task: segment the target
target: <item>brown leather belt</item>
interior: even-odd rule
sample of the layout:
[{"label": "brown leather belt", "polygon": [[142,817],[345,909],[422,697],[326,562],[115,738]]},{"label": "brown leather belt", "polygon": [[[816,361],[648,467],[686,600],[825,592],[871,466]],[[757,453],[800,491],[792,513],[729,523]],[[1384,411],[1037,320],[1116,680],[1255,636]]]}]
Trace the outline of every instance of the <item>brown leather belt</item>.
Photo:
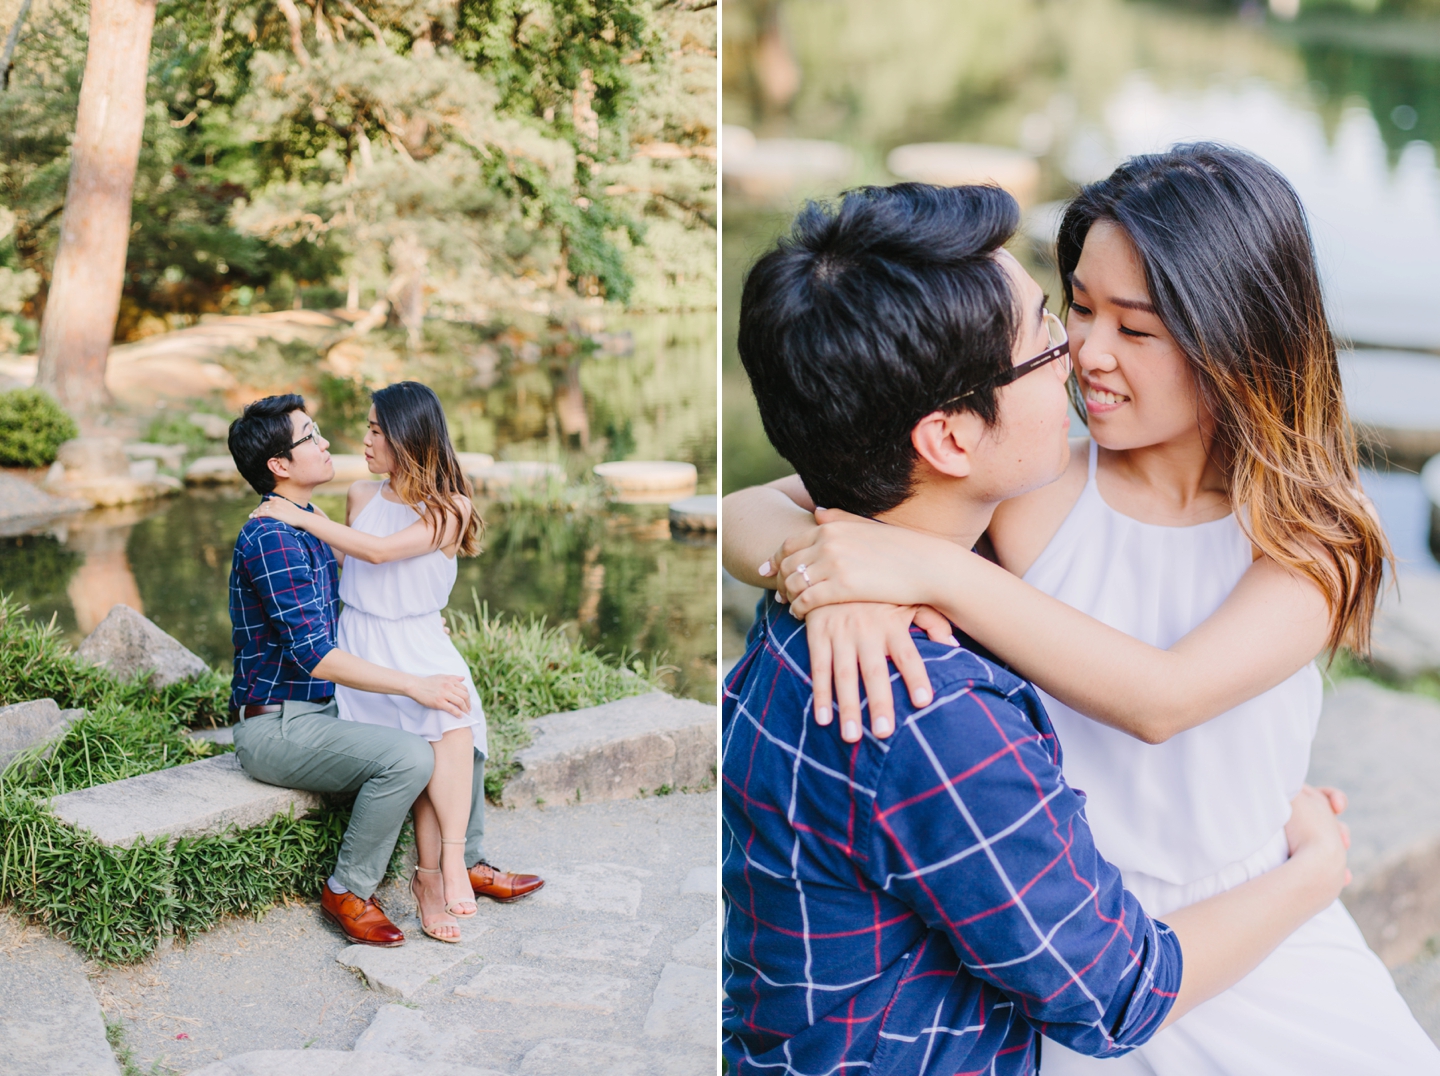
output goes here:
[{"label": "brown leather belt", "polygon": [[284,708],[279,704],[245,704],[231,712],[232,718],[242,721],[248,718],[260,716],[260,715],[280,712]]}]

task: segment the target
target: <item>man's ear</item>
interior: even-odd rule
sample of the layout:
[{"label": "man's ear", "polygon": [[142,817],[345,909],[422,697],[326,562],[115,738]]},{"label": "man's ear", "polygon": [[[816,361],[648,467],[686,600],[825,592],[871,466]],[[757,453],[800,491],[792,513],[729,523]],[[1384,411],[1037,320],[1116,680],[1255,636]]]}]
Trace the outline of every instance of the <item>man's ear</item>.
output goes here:
[{"label": "man's ear", "polygon": [[912,445],[923,461],[939,473],[954,478],[963,478],[971,475],[974,464],[974,450],[985,429],[983,420],[973,412],[967,410],[954,413],[933,412],[920,420],[912,430]]},{"label": "man's ear", "polygon": [[290,471],[293,461],[282,457],[271,457],[267,462],[267,467],[278,480],[284,480],[290,478]]}]

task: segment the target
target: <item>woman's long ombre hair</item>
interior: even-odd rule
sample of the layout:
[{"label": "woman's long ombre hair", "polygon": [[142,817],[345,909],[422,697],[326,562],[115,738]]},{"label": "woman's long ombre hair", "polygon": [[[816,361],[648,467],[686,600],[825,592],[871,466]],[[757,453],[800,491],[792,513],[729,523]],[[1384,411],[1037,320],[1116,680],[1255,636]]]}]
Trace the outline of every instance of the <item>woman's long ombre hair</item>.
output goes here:
[{"label": "woman's long ombre hair", "polygon": [[374,392],[372,399],[377,423],[396,462],[389,479],[395,494],[406,504],[418,510],[428,520],[438,539],[453,519],[460,523],[459,555],[472,556],[479,553],[480,517],[473,507],[467,514],[456,501],[457,495],[473,499],[473,487],[463,472],[450,440],[446,419],[438,397],[429,387],[414,381],[401,381]]},{"label": "woman's long ombre hair", "polygon": [[1067,304],[1072,300],[1072,277],[1089,229],[1098,219],[1114,223],[1128,236],[1143,265],[1152,305],[1193,369],[1202,402],[1216,423],[1211,455],[1227,477],[1231,507],[1254,544],[1274,560],[1312,579],[1324,591],[1332,619],[1327,646],[1366,652],[1389,546],[1361,491],[1355,438],[1344,403],[1335,346],[1326,318],[1310,234],[1299,197],[1277,170],[1246,152],[1204,143],[1178,146],[1166,153],[1133,157],[1107,178],[1083,189],[1064,213],[1056,247]]}]

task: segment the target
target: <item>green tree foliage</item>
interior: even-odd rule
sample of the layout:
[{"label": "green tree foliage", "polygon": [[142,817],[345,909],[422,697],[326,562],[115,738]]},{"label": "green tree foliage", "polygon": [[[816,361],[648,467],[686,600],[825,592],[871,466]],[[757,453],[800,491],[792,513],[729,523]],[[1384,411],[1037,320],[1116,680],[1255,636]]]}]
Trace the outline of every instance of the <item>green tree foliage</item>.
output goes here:
[{"label": "green tree foliage", "polygon": [[[695,286],[713,285],[715,178],[714,11],[643,0],[270,0],[160,0],[152,48],[146,132],[138,172],[119,338],[157,330],[157,317],[288,307],[298,294],[315,303],[388,300],[397,318],[410,325],[428,308],[444,316],[483,320],[496,305],[576,292],[655,307],[695,304]],[[0,95],[0,204],[14,211],[14,231],[0,240],[0,298],[36,320],[43,309],[69,164],[69,145],[86,48],[85,4],[36,0],[17,49],[9,91]],[[23,297],[3,276],[25,273]]]}]

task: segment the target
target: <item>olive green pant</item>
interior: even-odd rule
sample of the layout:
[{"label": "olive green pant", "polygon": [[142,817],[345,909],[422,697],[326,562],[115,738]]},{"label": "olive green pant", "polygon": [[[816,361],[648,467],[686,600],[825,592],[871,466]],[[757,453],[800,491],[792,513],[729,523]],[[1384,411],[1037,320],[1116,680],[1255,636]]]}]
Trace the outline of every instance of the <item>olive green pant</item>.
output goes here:
[{"label": "olive green pant", "polygon": [[[337,882],[367,900],[382,880],[406,815],[433,775],[434,751],[427,740],[395,728],[340,720],[334,699],[325,703],[285,700],[280,712],[251,717],[234,726],[235,750],[244,771],[255,779],[277,786],[334,794],[355,792],[356,796],[333,875]],[[482,858],[484,830],[484,757],[476,752],[472,788],[472,808],[466,836],[466,864],[472,865]]]}]

